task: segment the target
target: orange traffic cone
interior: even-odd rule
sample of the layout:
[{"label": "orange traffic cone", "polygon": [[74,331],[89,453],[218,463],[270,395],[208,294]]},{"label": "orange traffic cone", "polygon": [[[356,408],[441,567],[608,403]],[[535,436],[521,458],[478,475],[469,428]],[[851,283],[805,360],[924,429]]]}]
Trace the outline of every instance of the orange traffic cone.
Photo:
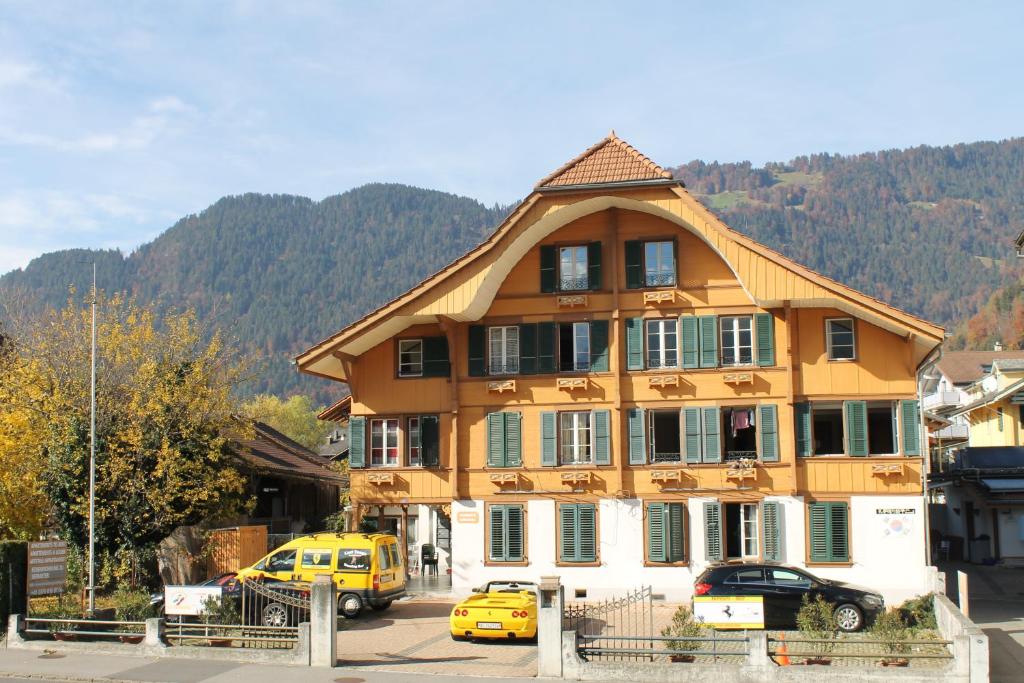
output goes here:
[{"label": "orange traffic cone", "polygon": [[788,655],[788,648],[785,639],[785,632],[780,633],[779,640],[780,644],[776,653],[776,659],[779,666],[790,666],[790,659]]}]

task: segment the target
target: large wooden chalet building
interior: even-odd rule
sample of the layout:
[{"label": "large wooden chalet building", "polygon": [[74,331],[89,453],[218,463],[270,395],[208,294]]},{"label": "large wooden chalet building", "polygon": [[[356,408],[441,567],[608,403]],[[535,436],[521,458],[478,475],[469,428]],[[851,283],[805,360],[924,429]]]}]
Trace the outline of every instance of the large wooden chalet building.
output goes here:
[{"label": "large wooden chalet building", "polygon": [[446,561],[457,593],[493,578],[531,578],[558,573],[572,595],[596,597],[646,583],[670,599],[688,599],[695,577],[712,561],[764,558],[807,568],[821,576],[871,585],[894,601],[929,589],[922,490],[924,439],[917,398],[917,372],[936,354],[944,330],[807,269],[727,227],[661,168],[613,133],[544,179],[485,242],[403,295],[304,352],[297,360],[301,371],[347,383],[351,390],[351,497],[357,517],[398,513],[406,536],[410,510],[429,510],[451,530]]}]

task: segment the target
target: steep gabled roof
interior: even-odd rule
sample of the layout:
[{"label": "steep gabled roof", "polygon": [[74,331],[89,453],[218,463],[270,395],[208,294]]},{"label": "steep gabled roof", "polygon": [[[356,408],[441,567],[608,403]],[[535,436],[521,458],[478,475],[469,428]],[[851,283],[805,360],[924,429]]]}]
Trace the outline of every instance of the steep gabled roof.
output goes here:
[{"label": "steep gabled roof", "polygon": [[658,181],[663,182],[672,178],[671,173],[667,171],[617,136],[613,130],[609,135],[540,181],[535,189],[540,190],[557,188],[561,189],[586,185],[596,185]]},{"label": "steep gabled roof", "polygon": [[343,484],[344,478],[341,474],[327,467],[323,458],[262,422],[253,422],[251,438],[234,439],[234,449],[241,458],[257,470],[288,477],[319,481],[330,484]]},{"label": "steep gabled roof", "polygon": [[988,371],[995,360],[1000,359],[1024,359],[1024,351],[1018,350],[1002,350],[1000,351],[955,351],[945,352],[937,365],[938,370],[946,376],[953,384],[970,384],[982,378]]}]

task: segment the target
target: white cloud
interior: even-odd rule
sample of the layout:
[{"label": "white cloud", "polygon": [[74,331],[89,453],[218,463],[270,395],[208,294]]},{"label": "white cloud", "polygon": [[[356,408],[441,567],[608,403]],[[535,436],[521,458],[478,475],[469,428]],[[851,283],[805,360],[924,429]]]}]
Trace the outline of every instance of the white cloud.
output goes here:
[{"label": "white cloud", "polygon": [[3,244],[0,248],[0,275],[18,268],[24,268],[34,258],[39,255],[39,251],[34,249]]},{"label": "white cloud", "polygon": [[0,58],[0,89],[8,88],[12,89],[22,87],[54,92],[62,91],[62,85],[60,81],[47,74],[42,67],[33,63]]}]

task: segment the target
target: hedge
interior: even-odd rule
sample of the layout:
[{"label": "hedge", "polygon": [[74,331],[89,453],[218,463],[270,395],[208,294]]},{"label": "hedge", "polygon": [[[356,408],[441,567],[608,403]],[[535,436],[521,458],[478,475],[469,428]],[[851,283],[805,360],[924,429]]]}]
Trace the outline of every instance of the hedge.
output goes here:
[{"label": "hedge", "polygon": [[4,540],[0,542],[0,620],[0,631],[6,631],[9,613],[25,613],[26,607],[27,553],[28,545],[26,541]]}]

